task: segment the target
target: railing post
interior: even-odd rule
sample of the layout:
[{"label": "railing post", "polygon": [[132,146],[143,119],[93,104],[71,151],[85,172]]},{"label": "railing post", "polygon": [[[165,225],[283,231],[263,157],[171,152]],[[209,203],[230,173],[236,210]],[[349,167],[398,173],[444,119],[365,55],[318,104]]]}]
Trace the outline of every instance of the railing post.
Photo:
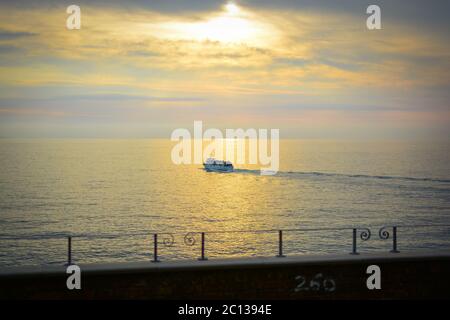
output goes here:
[{"label": "railing post", "polygon": [[391,253],[399,253],[399,251],[397,249],[397,226],[393,226],[393,250],[392,248]]},{"label": "railing post", "polygon": [[353,228],[353,235],[352,250],[351,254],[356,255],[358,255],[357,248],[357,229],[355,228]]},{"label": "railing post", "polygon": [[160,260],[158,260],[158,236],[156,233],[153,236],[154,248],[154,256],[152,262],[160,262]]},{"label": "railing post", "polygon": [[67,254],[68,254],[67,260],[67,264],[68,266],[72,265],[72,237],[70,236],[68,236],[68,250]]},{"label": "railing post", "polygon": [[208,260],[205,256],[205,234],[203,231],[201,234],[201,256],[198,260],[202,261],[207,260]]},{"label": "railing post", "polygon": [[279,237],[278,246],[278,253],[277,257],[285,257],[285,255],[283,255],[283,234],[282,230],[279,230],[278,233],[278,239]]}]

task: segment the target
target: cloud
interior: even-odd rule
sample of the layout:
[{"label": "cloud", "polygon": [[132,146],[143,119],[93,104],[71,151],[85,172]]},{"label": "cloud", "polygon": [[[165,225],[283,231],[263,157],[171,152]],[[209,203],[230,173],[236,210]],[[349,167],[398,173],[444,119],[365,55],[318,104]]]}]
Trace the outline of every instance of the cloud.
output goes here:
[{"label": "cloud", "polygon": [[24,51],[20,48],[15,46],[7,45],[1,45],[0,43],[0,54],[8,54],[21,52]]},{"label": "cloud", "polygon": [[14,40],[22,38],[37,36],[37,34],[35,33],[30,32],[10,31],[0,29],[0,41],[3,40]]},{"label": "cloud", "polygon": [[[0,68],[0,100],[16,101],[12,106],[36,102],[42,109],[44,101],[68,109],[68,114],[82,102],[84,107],[99,113],[117,108],[117,113],[128,119],[132,108],[137,119],[147,106],[176,109],[185,106],[207,110],[224,121],[248,113],[248,117],[273,119],[271,112],[277,109],[286,123],[296,122],[301,117],[332,120],[337,115],[358,121],[363,113],[372,118],[374,114],[398,111],[399,118],[409,110],[413,116],[420,112],[441,113],[441,120],[448,105],[447,93],[450,82],[450,45],[442,33],[416,28],[413,9],[406,9],[410,16],[397,19],[401,15],[400,5],[385,5],[393,11],[383,12],[383,30],[371,32],[366,29],[364,5],[353,1],[332,2],[316,1],[249,2],[240,1],[243,14],[237,18],[234,32],[223,35],[221,24],[227,16],[222,9],[222,2],[186,1],[133,2],[125,11],[121,2],[82,2],[82,28],[78,32],[65,29],[65,9],[62,5],[8,7],[1,3],[0,18],[0,53],[2,57]],[[150,114],[155,121],[166,119],[169,115],[161,111]],[[185,110],[176,113],[187,118],[194,114]],[[436,116],[422,116],[431,126]],[[234,115],[221,114],[222,110],[231,110]],[[249,27],[251,32],[244,33],[239,27]]]},{"label": "cloud", "polygon": [[113,93],[108,93],[104,94],[91,94],[87,95],[85,94],[62,96],[52,98],[58,100],[78,100],[101,101],[133,101],[156,102],[193,102],[204,101],[205,99],[197,97],[160,97],[140,95],[121,94]]}]

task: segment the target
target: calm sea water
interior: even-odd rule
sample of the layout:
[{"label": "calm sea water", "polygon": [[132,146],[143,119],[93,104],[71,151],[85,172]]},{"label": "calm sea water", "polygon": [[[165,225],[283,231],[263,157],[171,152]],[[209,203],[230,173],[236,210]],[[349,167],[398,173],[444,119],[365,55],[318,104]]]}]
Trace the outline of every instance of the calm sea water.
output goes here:
[{"label": "calm sea water", "polygon": [[[206,251],[207,257],[257,256],[276,255],[277,233],[212,233],[216,231],[256,230],[298,228],[337,228],[351,226],[371,227],[372,239],[358,243],[361,251],[387,251],[391,244],[390,240],[378,240],[378,228],[387,224],[450,224],[450,143],[382,141],[378,142],[321,141],[317,140],[282,140],[280,144],[280,172],[274,176],[260,176],[257,167],[242,166],[233,173],[224,174],[204,172],[199,165],[173,165],[169,154],[174,143],[167,140],[1,140],[0,146],[0,266],[60,264],[66,260],[66,235],[74,234],[73,253],[75,262],[84,263],[148,260],[152,258],[152,232],[174,233],[172,246],[164,246],[162,237],[159,251],[162,259],[198,258],[199,250],[198,240],[192,247],[184,244],[184,233],[191,231],[207,231]],[[285,254],[346,253],[351,249],[351,229],[284,233]],[[399,246],[402,251],[424,248],[448,248],[450,244],[450,228],[399,229]]]}]

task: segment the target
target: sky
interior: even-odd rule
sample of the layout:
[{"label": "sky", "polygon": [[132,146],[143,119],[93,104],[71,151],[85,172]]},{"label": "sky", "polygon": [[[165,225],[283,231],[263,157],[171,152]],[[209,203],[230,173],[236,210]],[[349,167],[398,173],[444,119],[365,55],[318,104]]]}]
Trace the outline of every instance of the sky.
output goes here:
[{"label": "sky", "polygon": [[[450,40],[450,1],[399,1],[245,0],[233,2],[210,0],[96,1],[17,1],[0,2],[0,138],[169,138],[172,131],[178,128],[192,129],[194,120],[202,120],[205,128],[277,128],[282,138],[369,138],[373,139],[400,138],[450,139]],[[368,30],[366,26],[366,9],[371,3],[381,7],[382,30]],[[81,30],[66,29],[66,8],[73,3],[81,7]]]}]

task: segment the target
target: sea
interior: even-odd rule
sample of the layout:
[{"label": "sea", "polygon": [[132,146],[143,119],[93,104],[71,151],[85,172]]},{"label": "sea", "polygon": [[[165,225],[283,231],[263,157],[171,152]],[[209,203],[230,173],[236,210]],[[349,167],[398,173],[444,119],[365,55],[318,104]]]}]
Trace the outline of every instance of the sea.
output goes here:
[{"label": "sea", "polygon": [[[16,140],[2,139],[0,143],[0,267],[62,265],[68,261],[68,236],[72,237],[72,261],[79,264],[136,261],[151,261],[154,257],[154,234],[158,234],[158,256],[161,261],[195,259],[201,255],[201,233],[204,232],[204,255],[209,259],[240,257],[276,256],[279,252],[279,230],[283,230],[283,255],[347,254],[352,251],[353,229],[357,229],[356,243],[358,252],[389,252],[392,247],[392,226],[397,226],[398,251],[449,249],[450,245],[450,141],[361,141],[355,140],[281,139],[280,144],[280,167],[277,174],[269,176],[261,175],[258,165],[236,165],[233,173],[205,172],[199,164],[174,164],[170,155],[175,142],[165,139],[82,139]],[[380,236],[380,230],[389,232],[389,237]]]}]

